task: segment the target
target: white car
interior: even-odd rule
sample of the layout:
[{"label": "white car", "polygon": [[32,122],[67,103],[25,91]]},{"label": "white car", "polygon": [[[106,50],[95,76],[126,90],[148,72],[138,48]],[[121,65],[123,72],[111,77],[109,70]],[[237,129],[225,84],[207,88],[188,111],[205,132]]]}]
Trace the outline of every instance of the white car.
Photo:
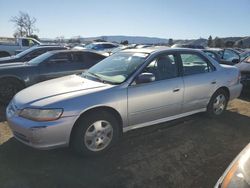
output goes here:
[{"label": "white car", "polygon": [[250,88],[250,57],[247,58],[241,62],[235,65],[237,67],[238,67],[241,73],[241,81],[244,87],[244,90],[249,90]]}]

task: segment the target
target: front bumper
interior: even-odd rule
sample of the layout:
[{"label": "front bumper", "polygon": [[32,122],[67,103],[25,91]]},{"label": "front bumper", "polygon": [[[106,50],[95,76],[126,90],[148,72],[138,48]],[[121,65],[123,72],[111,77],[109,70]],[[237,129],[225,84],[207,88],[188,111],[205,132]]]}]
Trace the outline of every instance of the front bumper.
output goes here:
[{"label": "front bumper", "polygon": [[76,118],[75,116],[69,117],[63,117],[55,121],[43,122],[37,122],[23,118],[12,112],[11,104],[7,107],[6,114],[8,123],[12,131],[15,138],[21,142],[34,148],[41,149],[50,149],[59,147],[68,146],[70,138],[70,134]]}]

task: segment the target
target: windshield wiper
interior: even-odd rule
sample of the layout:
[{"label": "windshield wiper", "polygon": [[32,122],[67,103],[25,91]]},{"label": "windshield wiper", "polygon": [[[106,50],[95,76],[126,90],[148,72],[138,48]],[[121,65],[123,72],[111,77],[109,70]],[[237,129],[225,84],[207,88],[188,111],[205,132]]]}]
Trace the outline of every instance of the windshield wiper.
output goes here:
[{"label": "windshield wiper", "polygon": [[105,83],[105,81],[99,76],[95,73],[89,72],[84,72],[92,76],[102,82]]},{"label": "windshield wiper", "polygon": [[118,83],[117,83],[105,80],[101,77],[95,73],[89,72],[84,72],[86,78],[86,74],[88,74],[95,78],[103,83],[113,84],[112,85],[114,84],[115,85],[120,84]]}]

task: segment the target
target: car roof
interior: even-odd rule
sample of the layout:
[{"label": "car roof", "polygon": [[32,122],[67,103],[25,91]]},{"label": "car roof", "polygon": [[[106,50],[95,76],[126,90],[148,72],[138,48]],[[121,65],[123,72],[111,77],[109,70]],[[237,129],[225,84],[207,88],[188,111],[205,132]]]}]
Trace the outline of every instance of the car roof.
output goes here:
[{"label": "car roof", "polygon": [[91,50],[85,49],[80,50],[78,49],[66,49],[64,50],[55,50],[47,52],[49,53],[54,53],[52,54],[60,53],[64,53],[79,52],[89,52],[97,54],[102,55],[101,53]]},{"label": "car roof", "polygon": [[33,46],[32,49],[37,49],[50,48],[65,48],[66,50],[66,47],[62,46],[53,46],[48,45],[44,46]]},{"label": "car roof", "polygon": [[109,42],[94,42],[89,44],[107,44],[118,45],[120,45],[115,43]]},{"label": "car roof", "polygon": [[213,52],[223,51],[223,49],[219,48],[208,48],[204,49],[201,50],[205,51],[215,51]]},{"label": "car roof", "polygon": [[138,48],[128,49],[121,51],[121,53],[124,52],[141,53],[147,53],[152,54],[150,53],[165,52],[174,52],[178,51],[182,52],[180,51],[191,52],[202,52],[198,49],[182,48],[177,48],[161,47],[151,47],[147,48],[142,48],[136,49]]}]

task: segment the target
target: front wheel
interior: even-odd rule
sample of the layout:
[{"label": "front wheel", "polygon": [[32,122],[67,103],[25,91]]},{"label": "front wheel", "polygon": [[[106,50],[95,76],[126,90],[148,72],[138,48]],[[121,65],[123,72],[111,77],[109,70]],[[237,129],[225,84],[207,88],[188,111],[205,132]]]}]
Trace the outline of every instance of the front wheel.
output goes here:
[{"label": "front wheel", "polygon": [[83,118],[79,119],[79,120],[76,125],[76,126],[73,130],[71,146],[73,150],[82,155],[86,155],[91,156],[98,155],[104,152],[109,149],[112,145],[114,145],[117,140],[119,135],[118,122],[115,117],[111,114],[104,111],[103,112],[97,111],[87,115]]},{"label": "front wheel", "polygon": [[0,79],[0,103],[7,104],[8,104],[10,100],[14,97],[15,94],[24,88],[24,86],[17,80],[10,78]]},{"label": "front wheel", "polygon": [[219,90],[215,92],[211,98],[209,103],[207,107],[207,112],[210,117],[216,117],[222,114],[226,109],[228,102],[229,98],[227,94],[224,90]]}]

